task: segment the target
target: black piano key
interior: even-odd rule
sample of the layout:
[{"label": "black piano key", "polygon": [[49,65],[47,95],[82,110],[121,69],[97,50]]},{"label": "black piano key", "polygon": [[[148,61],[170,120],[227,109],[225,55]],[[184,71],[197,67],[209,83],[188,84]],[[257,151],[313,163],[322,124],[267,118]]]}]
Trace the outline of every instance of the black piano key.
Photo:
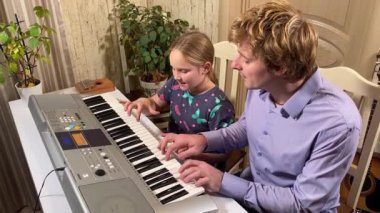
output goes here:
[{"label": "black piano key", "polygon": [[161,201],[162,204],[165,204],[177,199],[187,194],[188,194],[188,192],[184,190],[182,190],[162,200]]},{"label": "black piano key", "polygon": [[[119,146],[121,150],[122,149],[127,148],[131,146],[133,146],[141,143],[142,144],[144,143],[141,140],[137,139],[136,140],[130,141],[127,142]],[[126,155],[131,153],[135,151],[133,147],[132,149],[124,151],[125,156]]]},{"label": "black piano key", "polygon": [[104,111],[94,114],[97,118],[113,114],[117,114],[116,113],[113,109],[109,109],[109,110]]},{"label": "black piano key", "polygon": [[162,187],[167,186],[173,183],[176,183],[177,181],[174,177],[170,177],[170,178],[164,180],[158,183],[151,186],[149,187],[153,190],[156,190]]},{"label": "black piano key", "polygon": [[107,129],[118,126],[126,123],[122,120],[123,119],[118,118],[116,119],[102,123],[102,126],[106,129]]},{"label": "black piano key", "polygon": [[117,142],[115,143],[120,146],[121,145],[130,141],[132,141],[138,139],[139,139],[139,137],[135,135],[124,139]]},{"label": "black piano key", "polygon": [[146,182],[147,185],[151,185],[156,184],[156,183],[161,181],[170,177],[173,177],[171,173],[167,172],[168,173],[164,173],[159,176],[152,179]]},{"label": "black piano key", "polygon": [[141,162],[138,164],[137,164],[133,166],[137,169],[148,166],[153,163],[158,162],[156,161],[160,162],[159,161],[158,159],[154,157],[154,158],[149,159],[145,161]]},{"label": "black piano key", "polygon": [[123,139],[115,143],[121,148],[119,149],[125,149],[123,148],[130,146],[127,144],[133,141],[137,141],[135,140],[142,142],[139,137],[138,137],[136,135],[126,138]]},{"label": "black piano key", "polygon": [[126,156],[129,160],[130,159],[137,156],[145,153],[146,152],[150,151],[150,149],[145,146],[145,147],[142,148],[135,152],[127,154]]},{"label": "black piano key", "polygon": [[118,116],[114,111],[113,113],[109,113],[100,115],[95,115],[95,116],[100,122],[114,118],[118,117]]},{"label": "black piano key", "polygon": [[174,193],[176,191],[183,189],[183,187],[179,184],[177,185],[176,185],[172,187],[157,194],[156,195],[157,198],[161,198],[161,197]]},{"label": "black piano key", "polygon": [[113,134],[117,134],[121,132],[128,131],[132,131],[128,126],[124,125],[125,126],[121,126],[111,130],[107,131],[112,137]]},{"label": "black piano key", "polygon": [[129,136],[134,134],[135,133],[131,130],[127,130],[123,132],[121,132],[117,134],[112,135],[111,137],[115,140]]},{"label": "black piano key", "polygon": [[84,99],[83,100],[85,103],[90,102],[101,100],[104,100],[104,98],[100,96],[95,96],[90,98]]},{"label": "black piano key", "polygon": [[142,173],[153,169],[157,167],[162,165],[163,164],[159,161],[155,161],[157,162],[154,162],[148,165],[137,170],[137,172],[141,174]]},{"label": "black piano key", "polygon": [[[126,138],[122,140],[124,142],[119,144],[120,149],[123,149],[137,144],[142,143],[144,144],[140,138],[134,138],[134,136],[132,137]],[[125,154],[128,154],[136,151],[138,150],[132,149],[130,149],[125,151]]]},{"label": "black piano key", "polygon": [[96,105],[101,103],[105,103],[106,102],[103,97],[99,96],[97,96],[87,99],[83,100],[83,101],[86,105],[90,107],[91,106]]},{"label": "black piano key", "polygon": [[163,173],[167,172],[169,171],[165,168],[161,168],[163,169],[158,170],[143,177],[143,181],[144,179],[145,181],[155,177]]},{"label": "black piano key", "polygon": [[111,137],[114,137],[121,134],[128,136],[129,135],[134,134],[134,133],[131,129],[127,128],[121,128],[123,127],[117,129],[117,130],[115,129],[114,131],[110,131],[108,132]]},{"label": "black piano key", "polygon": [[110,109],[111,107],[108,103],[105,103],[89,108],[91,112],[95,113],[99,111],[105,110],[106,109]]},{"label": "black piano key", "polygon": [[[127,158],[133,157],[134,154],[140,152],[140,151],[149,150],[145,144],[141,142],[141,144],[139,144],[133,148],[128,150],[126,150],[123,152]],[[126,147],[131,146],[128,144],[124,144],[123,146],[125,145]],[[132,143],[131,145],[134,145],[136,144]]]},{"label": "black piano key", "polygon": [[122,152],[126,155],[140,149],[146,147],[146,145],[142,144],[140,145],[139,145],[129,150],[124,151]]},{"label": "black piano key", "polygon": [[132,162],[143,159],[144,158],[148,157],[154,154],[149,150],[141,154],[131,158],[126,157],[131,161],[129,162]]}]

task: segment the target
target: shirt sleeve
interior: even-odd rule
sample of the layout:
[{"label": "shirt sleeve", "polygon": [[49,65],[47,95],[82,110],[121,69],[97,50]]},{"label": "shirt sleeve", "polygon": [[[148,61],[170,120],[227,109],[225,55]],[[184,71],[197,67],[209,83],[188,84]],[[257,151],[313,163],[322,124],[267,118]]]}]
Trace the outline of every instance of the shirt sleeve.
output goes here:
[{"label": "shirt sleeve", "polygon": [[284,187],[268,185],[253,182],[225,173],[224,174],[220,193],[238,200],[242,202],[249,207],[261,212],[322,212],[335,212],[337,209],[325,209],[329,206],[337,200],[329,200],[329,195],[340,189],[338,187],[349,168],[356,150],[357,143],[359,139],[360,130],[356,128],[350,128],[339,126],[321,132],[316,140],[315,146],[311,154],[310,158],[306,163],[301,174],[298,175],[292,187]]},{"label": "shirt sleeve", "polygon": [[168,104],[170,104],[171,96],[173,87],[175,83],[175,82],[174,78],[169,78],[166,83],[159,89],[158,93],[157,93],[160,99],[161,100],[165,101]]},{"label": "shirt sleeve", "polygon": [[245,118],[244,113],[241,117],[238,122],[236,122],[225,128],[222,128],[214,131],[202,132],[202,133],[207,139],[207,147],[206,152],[211,152],[228,153],[234,150],[236,150],[246,146],[248,144],[245,125]]},{"label": "shirt sleeve", "polygon": [[209,114],[208,122],[209,130],[216,130],[218,129],[227,127],[235,121],[235,111],[233,106],[231,102],[226,99],[225,99],[214,105],[214,106]]}]

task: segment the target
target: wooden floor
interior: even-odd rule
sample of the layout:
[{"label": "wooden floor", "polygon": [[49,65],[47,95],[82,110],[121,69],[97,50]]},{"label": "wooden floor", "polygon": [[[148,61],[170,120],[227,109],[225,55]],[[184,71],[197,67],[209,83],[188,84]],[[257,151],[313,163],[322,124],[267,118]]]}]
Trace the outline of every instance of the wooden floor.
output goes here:
[{"label": "wooden floor", "polygon": [[[380,158],[373,158],[371,167],[371,171],[373,175],[375,178],[380,179]],[[372,211],[367,207],[365,203],[366,195],[362,195],[359,199],[357,209],[361,209],[372,213],[380,213],[380,211]],[[347,196],[348,191],[347,188],[348,187],[344,180],[341,186],[341,200],[344,201]],[[339,213],[343,213],[352,212],[352,211],[349,207],[345,206],[343,202],[342,202],[340,207],[338,210]],[[379,190],[380,186],[377,186],[377,187]],[[355,158],[355,161],[357,161],[357,158]],[[380,203],[380,198],[379,201]]]}]

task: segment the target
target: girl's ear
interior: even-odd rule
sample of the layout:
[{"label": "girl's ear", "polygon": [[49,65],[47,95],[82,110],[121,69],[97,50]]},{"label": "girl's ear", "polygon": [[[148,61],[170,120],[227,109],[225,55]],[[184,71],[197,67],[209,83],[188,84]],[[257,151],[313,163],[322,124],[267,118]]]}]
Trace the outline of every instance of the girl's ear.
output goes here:
[{"label": "girl's ear", "polygon": [[209,62],[205,62],[205,64],[203,66],[202,72],[204,72],[206,74],[210,72],[212,68],[212,64]]}]

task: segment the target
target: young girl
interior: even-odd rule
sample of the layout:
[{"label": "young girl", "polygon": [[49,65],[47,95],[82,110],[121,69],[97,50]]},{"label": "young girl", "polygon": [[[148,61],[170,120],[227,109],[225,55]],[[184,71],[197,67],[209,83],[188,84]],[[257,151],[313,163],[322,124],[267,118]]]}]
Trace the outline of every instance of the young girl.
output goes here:
[{"label": "young girl", "polygon": [[[140,114],[156,115],[168,108],[170,109],[170,116],[168,132],[181,133],[196,133],[219,129],[229,126],[234,120],[235,113],[233,106],[224,93],[215,85],[212,71],[212,67],[214,56],[214,50],[213,45],[207,35],[197,31],[193,31],[184,34],[175,40],[171,45],[169,57],[173,75],[159,91],[158,94],[148,98],[140,98],[132,102],[127,102],[123,105],[130,116],[132,109],[136,108],[136,117],[139,121]],[[226,161],[227,155],[223,154],[219,154],[203,153],[196,158],[212,163]]]}]

